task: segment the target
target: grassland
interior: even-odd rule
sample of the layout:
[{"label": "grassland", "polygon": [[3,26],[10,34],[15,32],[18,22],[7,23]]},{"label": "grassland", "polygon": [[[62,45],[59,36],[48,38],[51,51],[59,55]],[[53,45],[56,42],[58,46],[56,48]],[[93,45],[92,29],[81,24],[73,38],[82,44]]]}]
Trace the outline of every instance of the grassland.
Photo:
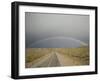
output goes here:
[{"label": "grassland", "polygon": [[80,47],[78,48],[27,48],[26,51],[25,61],[26,67],[30,66],[30,64],[32,64],[35,60],[48,54],[51,54],[52,52],[56,52],[61,54],[65,56],[65,57],[69,57],[74,60],[78,62],[74,65],[89,65],[89,48],[87,47]]},{"label": "grassland", "polygon": [[80,61],[78,62],[80,63],[75,65],[89,65],[89,48],[87,47],[80,47],[78,48],[61,48],[57,51],[60,53],[64,55],[66,56],[64,57],[69,57],[73,59],[73,60]]},{"label": "grassland", "polygon": [[37,59],[44,56],[45,55],[51,52],[52,51],[51,48],[27,48],[26,51],[25,57],[25,61],[26,67],[30,66],[30,64],[31,64]]}]

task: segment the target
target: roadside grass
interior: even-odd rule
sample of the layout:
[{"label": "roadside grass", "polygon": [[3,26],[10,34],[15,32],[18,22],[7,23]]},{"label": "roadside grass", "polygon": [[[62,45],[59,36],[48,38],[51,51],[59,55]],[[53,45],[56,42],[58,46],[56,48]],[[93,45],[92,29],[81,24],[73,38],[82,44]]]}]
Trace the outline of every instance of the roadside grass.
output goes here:
[{"label": "roadside grass", "polygon": [[57,52],[65,56],[65,57],[69,57],[74,60],[77,62],[75,63],[79,63],[74,65],[89,65],[89,47],[79,47],[77,48],[26,48],[25,61],[25,65],[26,67],[30,67],[32,63],[33,62],[37,59],[44,56],[44,55],[51,54],[53,52]]},{"label": "roadside grass", "polygon": [[89,48],[87,47],[81,47],[77,48],[62,48],[58,50],[59,53],[65,55],[65,57],[69,57],[77,61],[80,61],[78,62],[82,65],[89,65]]},{"label": "roadside grass", "polygon": [[26,63],[32,62],[32,61],[36,60],[36,59],[41,57],[50,52],[50,48],[27,48],[26,51],[25,59]]},{"label": "roadside grass", "polygon": [[39,58],[44,56],[52,52],[52,48],[26,48],[25,59],[25,67],[27,68],[31,66],[37,58],[38,60]]}]

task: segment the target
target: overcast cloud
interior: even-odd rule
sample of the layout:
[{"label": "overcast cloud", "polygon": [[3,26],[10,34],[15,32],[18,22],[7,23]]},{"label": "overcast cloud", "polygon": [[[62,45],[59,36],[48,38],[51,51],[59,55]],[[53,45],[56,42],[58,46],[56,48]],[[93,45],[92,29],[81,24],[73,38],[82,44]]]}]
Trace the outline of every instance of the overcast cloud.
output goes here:
[{"label": "overcast cloud", "polygon": [[25,33],[26,31],[25,35],[26,33],[25,37],[26,43],[26,48],[33,44],[34,43],[40,40],[41,40],[52,37],[70,37],[74,39],[76,39],[82,41],[87,44],[89,44],[89,16],[87,15],[76,15],[72,14],[74,15],[70,14],[57,14],[41,13],[25,12]]}]

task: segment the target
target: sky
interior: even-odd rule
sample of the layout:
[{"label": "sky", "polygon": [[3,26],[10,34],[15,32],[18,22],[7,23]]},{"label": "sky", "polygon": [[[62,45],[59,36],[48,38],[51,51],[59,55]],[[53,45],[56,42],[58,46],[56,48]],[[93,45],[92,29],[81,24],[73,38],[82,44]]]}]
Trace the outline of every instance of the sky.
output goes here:
[{"label": "sky", "polygon": [[[58,40],[61,40],[61,38],[71,38],[77,40],[78,40],[87,44],[88,46],[89,44],[89,15],[85,15],[73,14],[58,14],[52,13],[54,14],[48,13],[41,13],[29,12],[25,12],[25,38],[26,48],[30,47],[39,41],[48,39],[53,38],[57,38],[56,41]],[[47,46],[48,47],[50,47],[50,45],[51,44],[49,41],[51,40],[47,41],[45,42],[49,43]],[[67,43],[71,44],[73,42],[68,41],[68,43],[66,40],[68,39],[64,39]],[[62,42],[61,41],[57,43],[57,44]],[[39,47],[44,47],[42,46],[36,46]],[[52,41],[53,44],[53,41],[55,41],[55,39],[53,40]],[[54,48],[56,46],[55,44]],[[64,47],[66,47],[65,45]]]}]

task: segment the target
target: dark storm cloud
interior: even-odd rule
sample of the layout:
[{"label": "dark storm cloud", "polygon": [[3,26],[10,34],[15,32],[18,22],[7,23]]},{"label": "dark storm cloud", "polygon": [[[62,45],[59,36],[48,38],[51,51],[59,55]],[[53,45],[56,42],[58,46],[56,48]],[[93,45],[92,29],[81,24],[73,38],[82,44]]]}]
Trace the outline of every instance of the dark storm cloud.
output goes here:
[{"label": "dark storm cloud", "polygon": [[28,47],[32,44],[40,40],[41,40],[52,37],[70,37],[76,39],[77,39],[86,43],[89,44],[89,16],[87,15],[76,15],[72,14],[74,15],[68,14],[57,14],[41,13],[37,13],[25,12],[25,29],[26,33],[25,38],[26,36],[25,40],[26,38],[26,47]]}]

